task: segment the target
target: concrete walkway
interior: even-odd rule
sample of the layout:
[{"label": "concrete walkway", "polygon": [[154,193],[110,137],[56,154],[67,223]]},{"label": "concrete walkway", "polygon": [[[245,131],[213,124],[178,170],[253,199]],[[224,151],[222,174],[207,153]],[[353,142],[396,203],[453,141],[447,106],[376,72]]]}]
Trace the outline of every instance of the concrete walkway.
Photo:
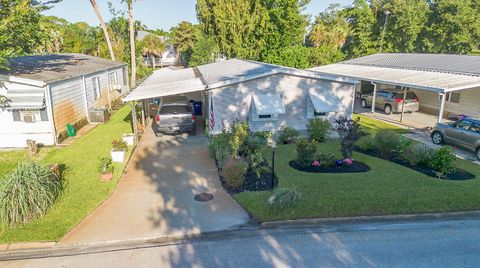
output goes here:
[{"label": "concrete walkway", "polygon": [[[222,189],[214,162],[209,155],[207,138],[201,135],[195,136],[182,135],[176,136],[164,136],[158,139],[150,129],[145,134],[126,169],[125,173],[113,195],[93,213],[71,232],[61,240],[59,244],[68,244],[130,239],[150,237],[186,235],[204,232],[224,230],[246,223],[249,219],[247,213]],[[205,203],[201,203],[194,200],[194,195],[203,192],[209,192],[215,195],[213,200]]]}]

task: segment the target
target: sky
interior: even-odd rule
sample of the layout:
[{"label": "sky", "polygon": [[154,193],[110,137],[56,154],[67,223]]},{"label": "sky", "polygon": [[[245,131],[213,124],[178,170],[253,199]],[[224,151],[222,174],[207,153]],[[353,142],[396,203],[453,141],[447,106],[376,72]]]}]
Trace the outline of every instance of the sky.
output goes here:
[{"label": "sky", "polygon": [[[184,20],[194,23],[197,22],[195,10],[195,6],[196,0],[137,0],[134,6],[134,16],[150,29],[161,29],[168,30],[173,26]],[[71,22],[77,22],[81,21],[86,22],[91,25],[97,25],[99,24],[89,0],[64,0],[57,4],[51,9],[43,13],[46,15],[52,15],[66,19]],[[336,3],[343,5],[350,5],[354,0],[312,0],[304,13],[315,16],[331,4]],[[96,0],[101,12],[104,20],[108,21],[112,16],[109,11],[107,4],[108,0]],[[125,5],[121,4],[119,0],[109,0],[117,10],[126,9]]]}]

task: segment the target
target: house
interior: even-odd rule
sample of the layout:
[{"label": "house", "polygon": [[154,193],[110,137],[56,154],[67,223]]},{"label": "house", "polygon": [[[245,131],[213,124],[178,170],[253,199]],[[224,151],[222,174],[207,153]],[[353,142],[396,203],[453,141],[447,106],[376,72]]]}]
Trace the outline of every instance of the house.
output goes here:
[{"label": "house", "polygon": [[158,37],[162,42],[166,43],[166,47],[161,56],[161,57],[149,54],[145,54],[143,60],[143,64],[150,67],[155,67],[153,66],[159,67],[172,66],[177,64],[177,52],[172,44],[169,45],[167,37],[163,36],[159,36],[149,32],[141,30],[137,32],[137,40],[142,41],[146,36],[150,35],[154,35]]},{"label": "house", "polygon": [[89,112],[93,109],[102,109],[111,107],[111,103],[129,90],[127,68],[126,64],[118,62],[81,54],[53,54],[51,55],[39,55],[18,57],[10,59],[10,64],[7,70],[0,70],[0,94],[1,98],[0,117],[0,148],[11,147],[26,147],[26,140],[30,139],[44,145],[55,145],[66,136],[66,124],[74,124],[81,126],[93,121]]},{"label": "house", "polygon": [[432,114],[436,115],[439,123],[443,118],[455,118],[460,115],[464,115],[480,118],[480,56],[460,55],[430,54],[404,53],[381,53],[345,61],[340,63],[323,66],[310,69],[321,74],[353,79],[361,81],[356,89],[361,92],[370,91],[376,92],[383,89],[400,88],[415,92],[419,99],[421,113]]},{"label": "house", "polygon": [[171,95],[182,94],[193,100],[204,103],[203,110],[206,119],[210,121],[210,133],[220,133],[224,128],[229,129],[235,120],[248,121],[252,131],[277,131],[286,126],[301,130],[306,130],[309,119],[316,117],[332,120],[341,116],[351,116],[352,112],[356,80],[323,75],[313,72],[247,60],[231,59],[187,69],[164,71],[158,71],[145,80],[142,84],[123,99],[124,101],[145,100]]}]

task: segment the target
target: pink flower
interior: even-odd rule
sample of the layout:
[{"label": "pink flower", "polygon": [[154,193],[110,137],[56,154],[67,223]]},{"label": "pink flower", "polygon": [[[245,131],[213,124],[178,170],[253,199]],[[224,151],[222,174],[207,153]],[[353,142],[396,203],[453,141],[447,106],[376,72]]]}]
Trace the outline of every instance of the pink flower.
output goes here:
[{"label": "pink flower", "polygon": [[344,159],[343,162],[344,163],[348,165],[351,165],[353,162],[353,160],[348,158],[346,159]]},{"label": "pink flower", "polygon": [[317,167],[320,166],[320,162],[316,160],[314,161],[313,161],[312,165],[313,167]]}]

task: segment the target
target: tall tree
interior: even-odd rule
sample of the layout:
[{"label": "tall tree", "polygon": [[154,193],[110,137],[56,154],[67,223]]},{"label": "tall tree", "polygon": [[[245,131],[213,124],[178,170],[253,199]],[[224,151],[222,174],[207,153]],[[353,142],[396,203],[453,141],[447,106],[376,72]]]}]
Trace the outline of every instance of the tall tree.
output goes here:
[{"label": "tall tree", "polygon": [[127,0],[128,7],[129,27],[130,42],[130,46],[131,74],[131,79],[130,83],[132,88],[136,85],[136,59],[135,38],[135,21],[133,15],[133,4],[134,0]]},{"label": "tall tree", "polygon": [[143,53],[149,57],[152,61],[152,65],[155,70],[155,57],[159,57],[161,58],[164,51],[165,51],[166,47],[165,43],[160,39],[160,37],[154,34],[150,34],[146,36],[145,36],[141,43]]},{"label": "tall tree", "polygon": [[110,56],[112,60],[115,60],[115,56],[111,42],[110,36],[108,30],[106,23],[104,21],[96,2],[96,0],[90,0],[90,2],[94,10],[102,28],[104,34],[105,40],[107,44],[109,50]]},{"label": "tall tree", "polygon": [[171,29],[171,41],[170,41],[173,45],[176,51],[177,58],[176,62],[187,66],[191,54],[198,35],[197,31],[192,23],[183,21],[176,26]]},{"label": "tall tree", "polygon": [[202,33],[198,35],[197,39],[192,49],[191,56],[189,57],[188,64],[189,67],[193,67],[214,62],[219,56],[219,50],[217,45],[213,37],[207,35]]},{"label": "tall tree", "polygon": [[306,44],[313,47],[325,46],[335,48],[339,48],[343,46],[349,33],[349,25],[345,17],[345,15],[339,4],[335,4],[329,6],[325,11],[321,13],[317,16],[315,21],[312,26],[310,31],[306,38]]},{"label": "tall tree", "polygon": [[376,24],[375,16],[366,0],[355,0],[352,7],[347,10],[347,20],[350,25],[350,30],[351,34],[347,37],[346,43],[344,48],[349,57],[357,57],[375,53],[377,45],[374,29]]}]

